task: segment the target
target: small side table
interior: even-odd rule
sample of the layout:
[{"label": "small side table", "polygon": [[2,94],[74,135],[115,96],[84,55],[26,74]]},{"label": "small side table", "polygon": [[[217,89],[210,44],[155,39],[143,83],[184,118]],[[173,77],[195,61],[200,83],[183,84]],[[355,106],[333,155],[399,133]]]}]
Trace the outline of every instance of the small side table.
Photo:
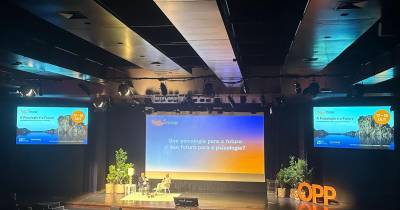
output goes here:
[{"label": "small side table", "polygon": [[127,184],[123,187],[125,188],[124,191],[125,195],[128,195],[133,193],[136,192],[136,184],[132,184],[130,185],[131,184]]}]

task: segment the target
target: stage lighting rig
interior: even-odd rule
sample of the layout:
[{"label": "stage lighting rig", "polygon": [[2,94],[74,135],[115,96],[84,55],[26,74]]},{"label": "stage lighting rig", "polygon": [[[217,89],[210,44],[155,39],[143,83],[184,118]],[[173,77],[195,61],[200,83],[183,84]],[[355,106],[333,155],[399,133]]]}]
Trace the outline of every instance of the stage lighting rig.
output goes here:
[{"label": "stage lighting rig", "polygon": [[39,88],[31,86],[23,86],[19,88],[16,92],[16,93],[22,97],[34,97],[38,95],[40,90],[39,89]]},{"label": "stage lighting rig", "polygon": [[161,95],[162,94],[164,96],[168,95],[168,91],[167,87],[165,83],[165,81],[162,81],[160,84]]},{"label": "stage lighting rig", "polygon": [[133,88],[133,86],[132,82],[124,82],[120,84],[118,88],[118,94],[121,96],[127,97],[131,95],[132,95],[133,92],[132,92],[131,88]]},{"label": "stage lighting rig", "polygon": [[203,94],[209,97],[213,97],[215,96],[215,92],[213,84],[210,82],[208,82],[204,84],[203,90]]},{"label": "stage lighting rig", "polygon": [[235,106],[235,101],[233,97],[232,96],[228,96],[229,105],[230,105],[233,110]]},{"label": "stage lighting rig", "polygon": [[109,106],[110,108],[111,102],[111,100],[109,96],[101,95],[97,94],[95,98],[93,100],[92,104],[95,109],[95,111],[106,111]]},{"label": "stage lighting rig", "polygon": [[294,86],[294,90],[296,94],[301,94],[302,92],[301,84],[299,82],[295,81]]}]

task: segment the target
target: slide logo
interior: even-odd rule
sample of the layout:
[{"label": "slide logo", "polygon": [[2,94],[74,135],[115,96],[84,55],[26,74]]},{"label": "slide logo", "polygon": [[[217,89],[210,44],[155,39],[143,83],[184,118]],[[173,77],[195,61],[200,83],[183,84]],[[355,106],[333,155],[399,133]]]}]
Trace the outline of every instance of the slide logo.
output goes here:
[{"label": "slide logo", "polygon": [[85,119],[85,115],[82,111],[78,110],[77,110],[73,112],[70,117],[72,121],[76,123],[76,124],[80,124],[83,123],[84,119]]},{"label": "slide logo", "polygon": [[384,125],[388,123],[389,123],[390,117],[390,113],[388,111],[384,110],[379,110],[374,113],[373,118],[376,123],[380,125]]},{"label": "slide logo", "polygon": [[[323,186],[315,184],[311,184],[304,182],[303,182],[298,185],[297,191],[299,196],[299,200],[310,202],[312,199],[312,202],[316,204],[317,202],[317,198],[323,198],[324,202],[324,206],[329,204],[329,200],[332,200],[336,198],[336,189],[331,186]],[[303,193],[303,188],[306,188],[308,192],[308,195],[305,194],[307,193]]]},{"label": "slide logo", "polygon": [[178,122],[177,121],[173,121],[159,120],[152,120],[152,124],[155,126],[159,126],[158,127],[166,125],[178,125]]}]

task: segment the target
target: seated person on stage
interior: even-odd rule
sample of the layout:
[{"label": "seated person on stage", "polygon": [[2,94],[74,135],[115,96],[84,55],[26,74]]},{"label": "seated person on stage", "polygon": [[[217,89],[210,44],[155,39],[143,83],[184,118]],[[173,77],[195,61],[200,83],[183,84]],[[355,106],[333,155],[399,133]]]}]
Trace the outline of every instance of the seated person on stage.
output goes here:
[{"label": "seated person on stage", "polygon": [[158,183],[156,188],[155,191],[157,192],[161,192],[163,190],[169,190],[171,182],[171,179],[168,172],[166,175],[161,182],[162,183]]},{"label": "seated person on stage", "polygon": [[146,177],[144,172],[142,172],[140,177],[139,178],[138,183],[139,189],[143,194],[146,190],[147,192],[149,188],[149,181],[147,177]]}]

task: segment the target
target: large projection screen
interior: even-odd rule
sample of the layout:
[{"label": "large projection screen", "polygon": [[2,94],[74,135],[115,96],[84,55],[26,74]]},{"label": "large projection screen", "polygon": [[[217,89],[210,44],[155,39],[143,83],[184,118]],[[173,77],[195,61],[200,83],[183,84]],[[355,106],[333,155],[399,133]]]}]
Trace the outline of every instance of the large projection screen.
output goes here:
[{"label": "large projection screen", "polygon": [[313,107],[314,139],[314,147],[337,148],[368,149],[381,149],[394,150],[394,113],[390,110],[390,106],[342,106],[338,107]]},{"label": "large projection screen", "polygon": [[262,114],[257,114],[205,115],[167,115],[154,114],[146,116],[146,173],[149,178],[158,179],[163,178],[167,172],[171,175],[172,179],[189,180],[226,181],[249,182],[265,182],[264,169],[264,118]]},{"label": "large projection screen", "polygon": [[88,108],[84,107],[32,107],[21,106],[17,107],[16,144],[39,144],[43,145],[48,144],[87,144],[88,134]]}]

